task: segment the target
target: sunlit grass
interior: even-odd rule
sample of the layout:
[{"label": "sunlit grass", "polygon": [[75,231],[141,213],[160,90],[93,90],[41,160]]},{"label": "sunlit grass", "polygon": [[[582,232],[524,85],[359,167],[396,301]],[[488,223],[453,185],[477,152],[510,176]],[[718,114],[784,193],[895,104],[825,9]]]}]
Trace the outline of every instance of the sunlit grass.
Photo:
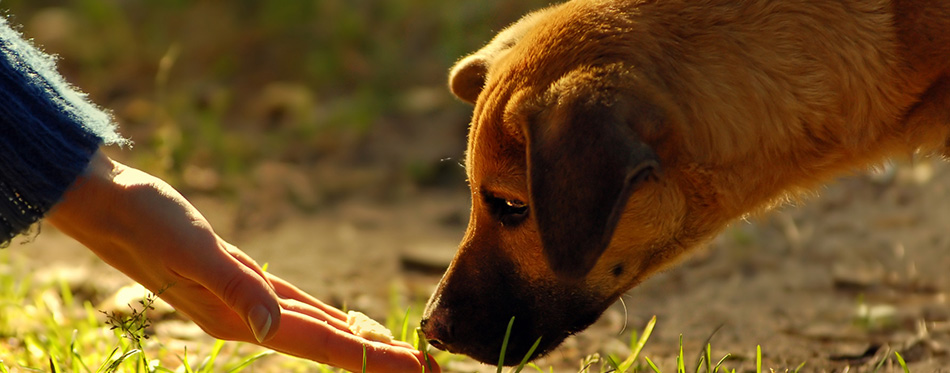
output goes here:
[{"label": "sunlit grass", "polygon": [[[155,299],[154,295],[145,295],[136,311],[124,315],[100,311],[91,302],[73,293],[64,281],[43,284],[35,282],[27,271],[20,270],[3,255],[0,270],[0,373],[11,371],[62,372],[182,372],[186,373],[237,372],[252,369],[256,372],[343,372],[338,369],[294,358],[270,359],[281,355],[252,345],[218,340],[194,341],[181,347],[169,336],[153,333],[147,311]],[[663,373],[662,369],[643,352],[657,324],[654,316],[639,332],[631,333],[626,356],[593,354],[582,359],[576,371],[586,373],[626,372],[633,373]],[[683,339],[680,335],[673,373],[727,373],[741,371],[798,373],[808,362],[803,362],[793,370],[774,370],[763,363],[762,346],[756,346],[754,366],[748,366],[749,362],[733,359],[731,354],[715,357],[709,342],[699,351],[697,364],[686,363]],[[419,329],[413,327],[421,316],[415,307],[403,306],[393,299],[392,309],[387,316],[387,324],[396,331],[398,338],[432,354],[444,371],[451,372],[452,362],[468,358],[429,349]],[[526,361],[538,344],[540,338],[517,366],[505,368],[499,363],[496,373],[519,373],[526,369],[541,372],[564,372],[565,366],[542,366]],[[876,373],[889,361],[909,373],[902,356],[895,352],[886,355],[874,365]],[[504,342],[499,362],[504,361],[508,345]],[[513,317],[509,322],[505,340],[516,321]]]},{"label": "sunlit grass", "polygon": [[[0,271],[0,365],[0,371],[75,372],[239,372],[251,366],[260,359],[275,353],[254,346],[222,341],[193,342],[180,347],[169,338],[151,334],[151,322],[146,316],[155,296],[144,297],[138,309],[127,314],[117,313],[106,314],[95,307],[89,299],[82,299],[71,291],[64,281],[43,284],[35,282],[29,273],[9,263],[8,255],[3,255]],[[300,361],[299,367],[287,366],[287,371],[306,371],[312,363]]]}]

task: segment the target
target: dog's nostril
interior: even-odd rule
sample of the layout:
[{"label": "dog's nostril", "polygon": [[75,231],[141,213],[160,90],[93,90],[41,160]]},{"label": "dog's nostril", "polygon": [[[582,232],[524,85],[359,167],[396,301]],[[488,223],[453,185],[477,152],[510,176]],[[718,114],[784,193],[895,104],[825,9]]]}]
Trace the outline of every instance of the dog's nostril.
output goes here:
[{"label": "dog's nostril", "polygon": [[443,323],[441,318],[430,318],[422,319],[421,327],[424,334],[429,345],[440,350],[447,350],[447,345],[451,343],[451,329],[444,323]]},{"label": "dog's nostril", "polygon": [[428,339],[428,344],[440,350],[445,350],[445,346],[440,340],[436,339]]}]

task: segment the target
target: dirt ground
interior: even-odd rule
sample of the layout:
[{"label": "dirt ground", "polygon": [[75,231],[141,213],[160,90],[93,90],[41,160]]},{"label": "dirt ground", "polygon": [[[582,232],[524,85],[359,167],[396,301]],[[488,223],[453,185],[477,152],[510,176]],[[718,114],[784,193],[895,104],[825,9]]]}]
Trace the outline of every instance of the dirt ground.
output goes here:
[{"label": "dirt ground", "polygon": [[[784,207],[763,216],[736,223],[702,251],[676,267],[651,279],[629,293],[594,325],[540,361],[542,367],[552,363],[558,371],[578,371],[582,357],[595,352],[624,355],[631,330],[639,331],[654,314],[659,322],[643,353],[665,371],[673,371],[681,334],[688,362],[692,362],[708,338],[715,358],[731,353],[725,366],[743,371],[754,370],[755,347],[761,344],[766,366],[780,372],[803,365],[802,372],[870,372],[878,361],[898,350],[914,372],[946,371],[950,363],[950,308],[947,303],[950,236],[945,226],[950,217],[950,165],[926,160],[915,163],[904,162],[878,173],[843,178],[795,206]],[[468,193],[460,181],[456,186],[408,189],[388,198],[351,198],[311,212],[249,212],[242,202],[197,194],[190,197],[221,233],[274,272],[321,298],[384,318],[396,293],[401,303],[418,309],[437,283],[441,269],[448,264],[465,227],[469,209]],[[48,227],[32,243],[7,249],[42,274],[43,269],[87,266],[104,287],[121,285],[125,281],[82,248]],[[491,371],[495,369],[459,359],[445,367],[447,371]],[[272,216],[271,223],[248,226],[246,215]],[[271,164],[263,174],[294,171]],[[881,371],[898,371],[888,362]],[[286,174],[278,180],[294,180]]]}]

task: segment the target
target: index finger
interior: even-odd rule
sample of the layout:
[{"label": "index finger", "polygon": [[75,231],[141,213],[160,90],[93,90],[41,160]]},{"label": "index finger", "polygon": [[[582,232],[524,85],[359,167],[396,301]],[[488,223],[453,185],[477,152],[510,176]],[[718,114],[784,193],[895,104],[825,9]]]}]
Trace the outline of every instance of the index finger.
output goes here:
[{"label": "index finger", "polygon": [[309,305],[318,309],[326,314],[342,321],[346,321],[346,314],[340,310],[323,302],[298,288],[285,280],[271,273],[266,273],[267,279],[272,285],[276,293],[282,298],[291,299]]},{"label": "index finger", "polygon": [[[366,358],[366,372],[406,372],[419,373],[424,371],[426,358],[421,351],[410,348],[369,341],[338,329],[323,321],[296,312],[284,310],[282,317],[282,323],[273,338],[264,343],[268,347],[295,356],[312,360],[353,371],[362,371],[364,351]],[[425,372],[439,373],[440,369],[431,357],[429,358],[431,370],[426,368]]]}]

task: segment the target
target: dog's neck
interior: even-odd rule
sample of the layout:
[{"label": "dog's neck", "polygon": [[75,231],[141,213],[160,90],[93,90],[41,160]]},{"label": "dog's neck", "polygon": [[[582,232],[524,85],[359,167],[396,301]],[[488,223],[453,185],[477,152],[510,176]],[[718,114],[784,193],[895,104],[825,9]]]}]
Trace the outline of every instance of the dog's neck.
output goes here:
[{"label": "dog's neck", "polygon": [[[717,191],[717,203],[731,219],[771,206],[782,199],[813,189],[843,172],[858,170],[880,163],[886,155],[904,152],[909,154],[921,147],[942,148],[947,130],[925,130],[906,124],[906,115],[928,83],[914,76],[898,51],[897,31],[892,29],[887,1],[793,4],[759,1],[712,3],[708,6],[723,8],[715,11],[701,7],[689,7],[677,2],[641,3],[628,17],[638,30],[637,47],[631,49],[635,66],[645,66],[640,71],[672,113],[668,135],[674,136],[654,145],[660,154],[675,154],[674,167],[704,170],[705,183]],[[791,31],[827,18],[855,20],[849,23],[828,23],[814,39],[805,40]],[[781,13],[783,23],[762,22]],[[688,18],[692,22],[674,22]],[[853,35],[849,40],[839,35]]]}]

